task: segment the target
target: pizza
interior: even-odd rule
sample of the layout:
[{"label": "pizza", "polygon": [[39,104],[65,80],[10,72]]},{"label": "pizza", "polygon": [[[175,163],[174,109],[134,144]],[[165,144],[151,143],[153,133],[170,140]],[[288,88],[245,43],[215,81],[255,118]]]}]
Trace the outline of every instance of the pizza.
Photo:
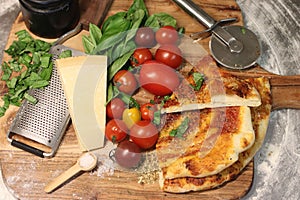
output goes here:
[{"label": "pizza", "polygon": [[[179,112],[183,111],[199,109],[220,107],[229,106],[245,106],[256,107],[261,104],[261,98],[256,88],[251,83],[223,71],[219,70],[214,60],[209,56],[205,56],[197,65],[193,66],[188,63],[179,71],[182,79],[181,83],[166,102],[162,108],[163,113]],[[199,89],[194,89],[197,87],[195,79],[195,75],[203,75],[203,83]]]},{"label": "pizza", "polygon": [[178,193],[183,193],[191,191],[197,191],[210,189],[218,187],[227,182],[235,179],[238,175],[252,159],[261,146],[264,140],[266,133],[268,125],[269,118],[271,110],[271,95],[269,81],[267,78],[254,78],[250,79],[245,80],[253,85],[257,90],[261,97],[261,105],[257,107],[251,107],[251,117],[252,125],[255,135],[255,140],[252,146],[248,149],[240,153],[236,162],[216,174],[203,177],[190,177],[170,178],[166,178],[165,174],[163,170],[160,174],[160,178],[159,183],[162,190],[167,192]]},{"label": "pizza", "polygon": [[[188,111],[180,113],[170,113],[166,115],[166,120],[164,125],[160,132],[160,136],[156,146],[156,149],[160,167],[165,178],[169,179],[181,177],[203,177],[217,173],[228,167],[238,160],[238,155],[252,146],[255,139],[254,131],[251,122],[251,115],[249,107],[245,106],[235,107],[212,108],[192,111]],[[172,131],[180,129],[183,123],[186,123],[187,128],[182,135],[177,136],[172,135]]]}]

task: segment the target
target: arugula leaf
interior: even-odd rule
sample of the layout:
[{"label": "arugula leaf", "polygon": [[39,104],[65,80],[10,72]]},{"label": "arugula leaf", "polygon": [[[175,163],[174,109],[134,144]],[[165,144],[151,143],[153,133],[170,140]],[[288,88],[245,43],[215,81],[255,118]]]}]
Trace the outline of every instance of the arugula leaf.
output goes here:
[{"label": "arugula leaf", "polygon": [[171,136],[179,138],[182,138],[184,134],[188,128],[189,123],[189,119],[187,116],[179,126],[177,129],[170,130],[172,131],[168,134]]}]

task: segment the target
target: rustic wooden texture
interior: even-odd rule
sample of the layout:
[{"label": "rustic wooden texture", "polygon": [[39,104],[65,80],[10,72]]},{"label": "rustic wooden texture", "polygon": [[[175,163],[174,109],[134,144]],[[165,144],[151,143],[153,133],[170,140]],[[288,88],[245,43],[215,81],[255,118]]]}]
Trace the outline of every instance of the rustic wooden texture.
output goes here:
[{"label": "rustic wooden texture", "polygon": [[[253,163],[251,162],[235,180],[226,184],[218,189],[200,192],[194,192],[186,194],[175,194],[165,193],[160,190],[157,182],[150,184],[141,185],[137,183],[137,175],[133,173],[117,172],[112,176],[107,176],[103,178],[87,173],[81,174],[67,184],[50,194],[46,194],[43,189],[48,182],[60,174],[74,164],[79,156],[80,152],[72,124],[68,129],[67,132],[57,153],[54,158],[48,159],[39,158],[21,150],[11,146],[6,140],[6,133],[11,123],[18,108],[12,106],[8,111],[5,117],[0,119],[0,161],[4,180],[9,188],[17,198],[24,199],[211,199],[237,199],[245,195],[251,186],[253,175]],[[147,7],[151,13],[161,12],[161,11],[169,13],[178,20],[178,25],[185,27],[187,33],[202,31],[204,27],[174,4],[171,0],[156,0],[154,1],[146,0]],[[236,17],[238,20],[237,24],[242,24],[242,15],[238,6],[234,0],[199,0],[194,1],[201,6],[205,11],[217,20],[232,17]],[[126,10],[132,2],[131,0],[115,0],[108,14],[111,15],[117,12]],[[12,28],[7,45],[10,45],[15,38],[14,32],[26,28],[20,15],[16,20]],[[82,32],[65,43],[65,45],[77,49],[82,50],[81,36],[87,32]],[[0,82],[0,95],[6,90],[3,83]],[[201,42],[208,51],[208,39]]]}]

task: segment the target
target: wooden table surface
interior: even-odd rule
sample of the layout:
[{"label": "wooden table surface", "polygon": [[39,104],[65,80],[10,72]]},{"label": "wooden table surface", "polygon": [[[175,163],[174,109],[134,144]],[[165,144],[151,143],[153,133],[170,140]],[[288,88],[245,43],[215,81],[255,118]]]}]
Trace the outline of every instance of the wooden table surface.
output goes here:
[{"label": "wooden table surface", "polygon": [[[245,195],[252,183],[253,171],[253,165],[251,162],[237,179],[217,189],[201,192],[196,192],[185,194],[175,194],[165,193],[159,190],[158,182],[143,185],[139,184],[137,174],[115,171],[114,175],[101,178],[96,175],[92,175],[88,173],[82,174],[54,192],[50,194],[46,194],[43,190],[44,186],[52,179],[67,169],[75,163],[80,154],[79,146],[72,125],[68,128],[67,132],[57,153],[54,158],[48,159],[43,159],[35,156],[11,146],[6,139],[6,133],[14,116],[17,109],[16,107],[11,107],[6,116],[0,119],[0,159],[4,181],[17,198],[22,199],[123,199],[227,199],[237,199]],[[187,34],[193,32],[201,31],[205,28],[169,0],[159,0],[155,1],[145,0],[149,13],[166,12],[178,19],[178,25],[186,28]],[[217,20],[235,17],[238,19],[238,24],[243,24],[241,11],[234,0],[197,0],[196,2],[208,13]],[[129,7],[132,1],[127,1],[115,0],[109,12],[109,15],[125,10]],[[7,45],[10,45],[15,38],[14,34],[16,31],[26,28],[20,15],[13,25]],[[65,45],[82,51],[81,36],[87,32],[83,32],[65,43]],[[208,38],[201,43],[208,49],[207,43]],[[3,91],[3,83],[1,85]],[[4,57],[4,60],[8,58]]]}]

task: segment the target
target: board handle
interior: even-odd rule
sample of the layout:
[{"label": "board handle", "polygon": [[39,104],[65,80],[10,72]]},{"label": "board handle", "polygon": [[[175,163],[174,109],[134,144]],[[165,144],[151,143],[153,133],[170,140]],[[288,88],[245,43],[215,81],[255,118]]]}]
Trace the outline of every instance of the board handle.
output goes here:
[{"label": "board handle", "polygon": [[272,110],[284,109],[285,108],[300,109],[300,75],[288,76],[284,76],[274,75],[270,77],[271,90],[272,96]]},{"label": "board handle", "polygon": [[81,16],[80,23],[81,24],[83,29],[88,31],[89,29],[89,23],[92,23],[96,25],[100,26],[103,22],[113,2],[113,0],[81,0],[80,3]]}]

